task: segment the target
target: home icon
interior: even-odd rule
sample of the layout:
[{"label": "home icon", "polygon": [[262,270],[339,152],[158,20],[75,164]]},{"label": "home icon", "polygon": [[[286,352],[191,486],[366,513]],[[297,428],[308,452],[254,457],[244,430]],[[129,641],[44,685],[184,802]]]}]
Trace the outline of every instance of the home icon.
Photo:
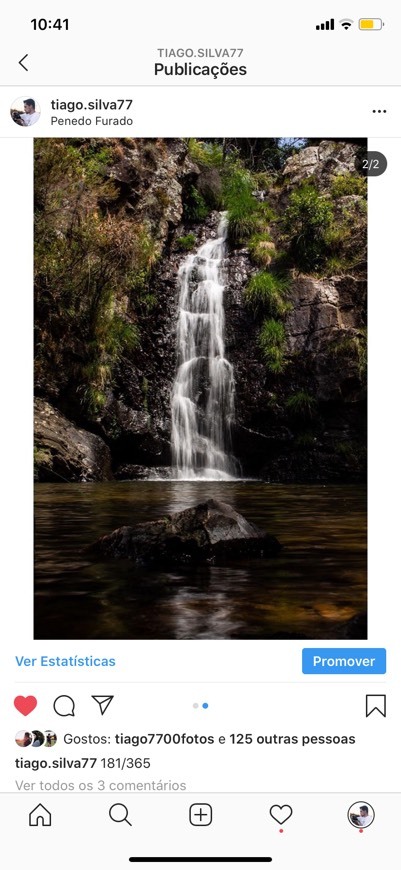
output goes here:
[{"label": "home icon", "polygon": [[51,813],[40,803],[29,813],[29,826],[51,826]]}]

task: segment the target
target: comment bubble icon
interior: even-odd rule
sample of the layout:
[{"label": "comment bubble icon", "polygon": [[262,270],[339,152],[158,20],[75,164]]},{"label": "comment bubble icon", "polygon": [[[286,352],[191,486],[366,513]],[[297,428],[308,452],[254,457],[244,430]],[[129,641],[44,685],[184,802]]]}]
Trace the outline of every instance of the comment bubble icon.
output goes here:
[{"label": "comment bubble icon", "polygon": [[75,716],[75,703],[72,697],[67,695],[60,695],[55,699],[53,704],[53,708],[56,714],[62,717]]}]

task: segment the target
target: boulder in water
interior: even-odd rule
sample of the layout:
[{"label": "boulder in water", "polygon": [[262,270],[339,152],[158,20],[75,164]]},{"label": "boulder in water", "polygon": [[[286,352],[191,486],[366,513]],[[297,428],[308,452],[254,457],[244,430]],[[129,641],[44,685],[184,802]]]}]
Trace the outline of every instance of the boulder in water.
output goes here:
[{"label": "boulder in water", "polygon": [[164,567],[200,563],[220,564],[231,559],[272,556],[280,552],[281,546],[277,539],[248,521],[228,504],[211,499],[192,508],[162,517],[158,520],[142,523],[135,526],[124,526],[99,539],[90,549],[92,556],[103,558],[129,559],[137,563]]}]

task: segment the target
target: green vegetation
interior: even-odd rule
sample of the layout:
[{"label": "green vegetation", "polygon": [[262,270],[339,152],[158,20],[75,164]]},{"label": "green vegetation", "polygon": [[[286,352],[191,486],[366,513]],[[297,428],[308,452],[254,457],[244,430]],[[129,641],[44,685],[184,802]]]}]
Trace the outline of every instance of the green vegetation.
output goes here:
[{"label": "green vegetation", "polygon": [[207,141],[193,138],[187,139],[188,149],[188,153],[191,159],[201,167],[221,167],[224,159],[223,148],[220,142]]},{"label": "green vegetation", "polygon": [[194,234],[191,233],[184,236],[177,238],[176,243],[178,248],[183,251],[188,251],[192,250],[196,242],[196,238]]},{"label": "green vegetation", "polygon": [[[361,266],[366,261],[366,178],[352,172],[344,173],[333,178],[328,188],[318,189],[313,178],[303,181],[289,196],[288,203],[283,214],[277,215],[264,196],[273,188],[277,191],[282,181],[280,172],[286,159],[304,145],[309,144],[309,140],[252,139],[227,138],[222,140],[214,139],[187,139],[189,155],[199,167],[200,175],[196,183],[185,193],[184,212],[187,221],[202,221],[211,209],[225,209],[228,214],[228,241],[234,247],[247,245],[253,263],[262,268],[280,260],[283,268],[324,276],[328,274],[343,274]],[[277,225],[273,242],[270,232],[272,222]],[[274,195],[270,200],[276,203]]]},{"label": "green vegetation", "polygon": [[297,267],[306,272],[315,270],[324,261],[327,250],[326,233],[333,219],[333,208],[327,197],[320,194],[312,183],[305,183],[290,195],[289,203],[284,216],[284,227],[289,244],[290,255]]},{"label": "green vegetation", "polygon": [[249,238],[247,245],[252,261],[256,265],[265,267],[269,265],[276,255],[275,245],[273,243],[269,232],[264,232],[260,233],[256,233]]},{"label": "green vegetation", "polygon": [[316,399],[305,390],[299,390],[290,396],[286,401],[286,407],[291,415],[304,419],[312,418],[316,408]]},{"label": "green vegetation", "polygon": [[285,365],[285,331],[283,323],[273,318],[264,320],[260,333],[258,342],[263,354],[268,369],[271,373],[280,374],[284,371]]},{"label": "green vegetation", "polygon": [[326,259],[319,270],[322,274],[339,274],[348,272],[359,267],[365,268],[367,239],[366,227],[367,219],[367,201],[363,198],[352,201],[339,201],[335,213],[334,218],[325,235],[326,249]]},{"label": "green vegetation", "polygon": [[297,148],[306,143],[305,139],[296,138],[292,139],[254,137],[238,138],[210,139],[206,140],[208,147],[212,142],[222,146],[222,158],[224,163],[230,160],[235,161],[240,161],[245,168],[256,174],[262,174],[266,177],[279,171],[288,157],[295,152]]},{"label": "green vegetation", "polygon": [[146,308],[154,304],[149,289],[149,279],[158,255],[157,247],[146,223],[136,223],[116,207],[118,189],[106,173],[106,165],[118,159],[118,142],[115,155],[112,147],[93,140],[61,140],[43,139],[35,141],[35,302],[38,325],[36,329],[36,373],[40,380],[46,370],[57,370],[62,378],[69,372],[74,391],[90,417],[94,418],[105,404],[107,385],[111,382],[115,366],[124,351],[135,348],[140,340],[135,311],[143,304]]},{"label": "green vegetation", "polygon": [[316,437],[313,432],[308,431],[299,433],[295,439],[295,445],[301,449],[306,450],[310,449],[314,447],[316,442]]},{"label": "green vegetation", "polygon": [[209,213],[210,209],[205,199],[195,186],[191,185],[185,195],[184,208],[184,217],[187,222],[200,222],[204,220]]},{"label": "green vegetation", "polygon": [[[338,176],[333,180],[330,193],[320,193],[312,182],[305,182],[289,196],[289,203],[282,220],[283,240],[288,252],[289,262],[300,271],[316,273],[323,275],[344,273],[366,263],[366,215],[367,211],[366,194],[366,179],[349,173]],[[340,199],[351,194],[358,194],[358,199],[349,201]]]},{"label": "green vegetation", "polygon": [[257,200],[253,197],[253,184],[251,174],[243,168],[236,167],[224,179],[223,186],[224,204],[228,211],[229,231],[230,241],[234,244],[241,244],[261,228],[261,223]]},{"label": "green vegetation", "polygon": [[334,198],[352,195],[362,196],[366,197],[367,193],[367,179],[361,176],[349,173],[345,173],[337,176],[332,180],[331,193]]},{"label": "green vegetation", "polygon": [[51,465],[51,451],[47,448],[39,448],[36,446],[34,446],[34,468],[35,470],[40,467],[44,465]]},{"label": "green vegetation", "polygon": [[266,171],[262,172],[254,172],[253,176],[258,190],[265,192],[268,191],[272,188],[278,177],[278,173],[274,173]]},{"label": "green vegetation", "polygon": [[[85,177],[89,182],[96,181],[100,177],[105,175],[105,171],[112,158],[113,150],[112,146],[106,145],[99,145],[89,142],[85,150],[85,155],[78,155]],[[74,148],[74,157],[76,155]],[[70,151],[71,156],[72,147]]]},{"label": "green vegetation", "polygon": [[250,172],[238,163],[228,163],[223,174],[223,204],[228,213],[229,228],[228,232],[229,240],[233,245],[242,245],[257,234],[266,232],[268,222],[274,216],[270,206],[258,200],[254,195],[256,184]]},{"label": "green vegetation", "polygon": [[359,332],[349,336],[344,336],[331,344],[329,351],[333,356],[337,356],[341,358],[346,358],[355,357],[357,361],[358,372],[362,382],[366,381],[367,371],[367,330],[362,328]]},{"label": "green vegetation", "polygon": [[366,445],[354,440],[349,440],[345,441],[340,441],[333,444],[334,449],[338,456],[352,469],[359,470],[365,466],[367,457],[366,452]]},{"label": "green vegetation", "polygon": [[265,271],[261,271],[253,276],[247,286],[244,293],[244,302],[256,313],[264,313],[276,317],[281,317],[285,315],[291,307],[289,303],[285,301],[285,295],[288,288],[288,280]]}]

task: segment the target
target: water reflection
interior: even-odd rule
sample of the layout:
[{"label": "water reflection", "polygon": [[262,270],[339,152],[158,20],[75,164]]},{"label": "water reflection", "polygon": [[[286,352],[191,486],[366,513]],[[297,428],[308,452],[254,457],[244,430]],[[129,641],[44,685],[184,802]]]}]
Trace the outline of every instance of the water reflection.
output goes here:
[{"label": "water reflection", "polygon": [[[149,481],[145,482],[93,484],[39,484],[36,488],[36,577],[35,638],[172,638],[177,639],[282,638],[286,637],[320,639],[366,637],[363,615],[366,610],[366,492],[362,486],[281,486],[249,481],[219,482]],[[148,571],[126,562],[91,563],[82,558],[83,547],[119,526],[144,521],[194,505],[211,496],[226,501],[254,522],[279,537],[284,551],[276,558],[230,564],[220,567],[203,566],[167,571]]]}]

